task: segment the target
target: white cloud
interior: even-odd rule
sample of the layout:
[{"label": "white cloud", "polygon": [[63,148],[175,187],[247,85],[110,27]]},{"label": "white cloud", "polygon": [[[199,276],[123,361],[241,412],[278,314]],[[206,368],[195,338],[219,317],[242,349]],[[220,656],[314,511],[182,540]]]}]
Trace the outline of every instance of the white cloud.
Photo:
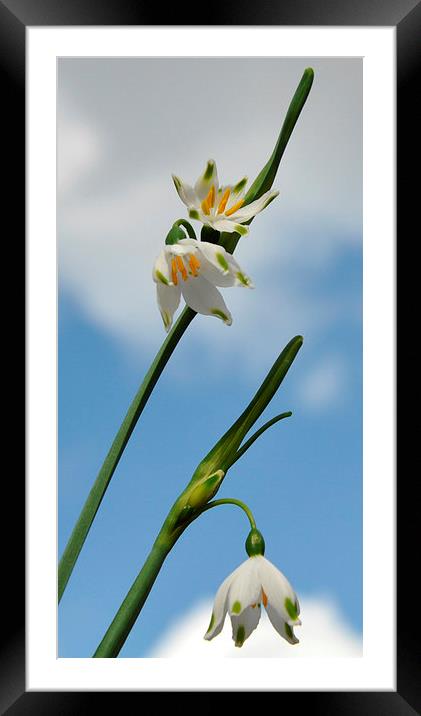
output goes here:
[{"label": "white cloud", "polygon": [[261,623],[241,648],[235,647],[231,637],[231,628],[228,616],[223,631],[209,643],[202,638],[208,625],[212,609],[212,601],[199,603],[171,626],[155,646],[148,657],[181,658],[212,660],[223,658],[308,658],[362,657],[362,637],[349,626],[332,598],[319,596],[300,599],[302,626],[294,629],[301,642],[292,647],[275,632],[263,609]]},{"label": "white cloud", "polygon": [[337,355],[331,356],[324,356],[302,379],[299,386],[298,393],[299,397],[306,407],[316,411],[328,409],[333,404],[337,402],[346,389],[346,383],[348,371],[344,361],[342,357]]},{"label": "white cloud", "polygon": [[71,101],[62,100],[58,107],[58,121],[59,131],[57,137],[57,181],[59,196],[66,197],[78,183],[85,174],[98,163],[103,152],[101,145],[102,141],[100,129],[94,124],[90,124],[80,113],[75,113]]}]

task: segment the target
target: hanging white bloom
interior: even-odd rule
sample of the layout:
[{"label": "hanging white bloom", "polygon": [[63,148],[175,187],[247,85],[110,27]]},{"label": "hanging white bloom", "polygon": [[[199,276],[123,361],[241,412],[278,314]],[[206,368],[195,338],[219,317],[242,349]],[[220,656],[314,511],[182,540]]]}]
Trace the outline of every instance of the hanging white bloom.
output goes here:
[{"label": "hanging white bloom", "polygon": [[233,637],[236,646],[241,647],[257,626],[260,618],[262,602],[272,624],[278,633],[291,644],[297,644],[298,640],[293,633],[293,627],[302,624],[298,616],[300,611],[297,597],[285,576],[270,562],[262,554],[250,557],[242,564],[223,582],[216,595],[210,624],[204,638],[210,640],[220,633],[223,627],[227,611],[231,618]]},{"label": "hanging white bloom", "polygon": [[187,206],[190,218],[198,220],[220,232],[237,232],[241,235],[248,234],[249,228],[244,224],[265,208],[280,192],[269,190],[258,199],[244,206],[247,177],[242,178],[236,185],[219,186],[216,164],[213,160],[209,160],[203,174],[198,180],[193,188],[173,174],[173,180],[177,191],[183,203]]},{"label": "hanging white bloom", "polygon": [[168,332],[172,324],[174,313],[178,307],[182,294],[187,305],[198,313],[215,316],[230,326],[233,318],[216,286],[223,287],[240,286],[254,288],[251,280],[243,271],[235,259],[222,246],[187,238],[173,244],[165,245],[155,262],[153,269],[153,279],[157,285],[157,300],[166,331]]}]

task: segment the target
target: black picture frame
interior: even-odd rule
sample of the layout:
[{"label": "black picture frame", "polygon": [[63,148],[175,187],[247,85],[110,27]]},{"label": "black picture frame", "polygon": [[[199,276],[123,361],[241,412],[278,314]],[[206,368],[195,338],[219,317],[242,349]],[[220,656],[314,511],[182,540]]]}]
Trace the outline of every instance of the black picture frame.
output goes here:
[{"label": "black picture frame", "polygon": [[[397,123],[398,155],[397,164],[398,232],[402,245],[411,245],[419,232],[414,218],[419,201],[419,181],[412,181],[410,168],[419,167],[420,146],[419,73],[421,26],[421,2],[410,0],[265,0],[237,3],[227,0],[218,7],[206,5],[193,15],[189,7],[174,3],[164,10],[156,4],[129,0],[0,0],[0,64],[2,79],[2,136],[6,151],[8,211],[12,218],[13,241],[22,246],[25,233],[25,31],[28,26],[179,25],[396,26],[397,46]],[[397,690],[384,692],[278,692],[275,697],[281,700],[278,708],[301,707],[313,714],[375,716],[409,716],[421,710],[421,685],[419,628],[411,611],[415,601],[409,592],[412,585],[406,567],[408,555],[412,557],[419,541],[417,501],[409,499],[416,470],[405,470],[397,482],[398,525],[397,618]],[[24,512],[20,506],[20,522],[16,517],[12,537],[8,527],[3,540],[3,575],[15,575],[4,580],[3,595],[7,605],[3,612],[0,646],[0,711],[15,716],[32,713],[65,715],[89,713],[106,698],[108,708],[121,708],[121,697],[139,700],[145,696],[144,692],[26,692],[25,687],[25,639],[24,538]],[[6,481],[10,505],[24,505],[24,479],[15,468],[13,478]],[[184,706],[208,712],[214,707],[216,693],[211,693],[204,699],[199,691],[183,701]],[[404,288],[409,289],[413,285],[405,272]],[[410,424],[405,431],[407,439],[412,437]],[[160,22],[164,11],[166,23]]]}]

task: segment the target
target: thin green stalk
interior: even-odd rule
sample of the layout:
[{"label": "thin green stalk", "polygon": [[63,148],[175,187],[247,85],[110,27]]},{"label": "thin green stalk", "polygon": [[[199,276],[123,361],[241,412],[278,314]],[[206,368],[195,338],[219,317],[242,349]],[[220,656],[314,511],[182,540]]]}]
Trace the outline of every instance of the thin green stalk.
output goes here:
[{"label": "thin green stalk", "polygon": [[99,507],[122,454],[153,389],[170,357],[182,336],[196,314],[192,309],[186,307],[177,321],[158,352],[130,406],[107,455],[85,503],[65,549],[59,564],[58,575],[58,600],[60,600]]},{"label": "thin green stalk", "polygon": [[201,509],[201,514],[206,511],[220,505],[228,504],[232,504],[238,506],[244,511],[248,518],[252,529],[256,529],[256,523],[253,515],[249,507],[245,503],[240,500],[233,498],[220,498],[222,499],[214,500]]},{"label": "thin green stalk", "polygon": [[292,411],[288,411],[274,417],[268,421],[251,436],[238,450],[229,465],[230,468],[251,446],[266,430],[281,420],[292,416]]}]

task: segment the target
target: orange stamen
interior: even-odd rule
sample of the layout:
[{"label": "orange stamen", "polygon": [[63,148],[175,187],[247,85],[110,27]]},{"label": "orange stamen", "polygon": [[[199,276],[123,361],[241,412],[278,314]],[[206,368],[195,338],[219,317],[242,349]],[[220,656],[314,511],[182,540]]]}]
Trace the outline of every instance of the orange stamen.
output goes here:
[{"label": "orange stamen", "polygon": [[200,267],[200,261],[194,255],[190,255],[189,261],[189,265],[192,273],[195,278],[198,274],[198,270]]},{"label": "orange stamen", "polygon": [[215,189],[213,184],[208,194],[205,199],[201,202],[201,206],[204,213],[208,215],[209,215],[211,207],[213,207],[215,199]]},{"label": "orange stamen", "polygon": [[217,213],[220,214],[224,212],[227,203],[230,196],[230,188],[227,188],[225,191],[219,204]]},{"label": "orange stamen", "polygon": [[213,184],[212,186],[207,197],[208,205],[212,208],[213,208],[215,200],[215,188]]},{"label": "orange stamen", "polygon": [[178,284],[177,273],[177,265],[176,258],[173,258],[171,262],[172,280],[173,284],[176,285]]},{"label": "orange stamen", "polygon": [[265,609],[268,603],[268,599],[266,594],[265,593],[263,589],[262,590],[262,599]]},{"label": "orange stamen", "polygon": [[235,204],[227,211],[225,213],[226,216],[230,216],[231,215],[240,208],[244,203],[244,199],[242,199]]},{"label": "orange stamen", "polygon": [[187,271],[185,267],[184,263],[181,257],[182,256],[177,255],[176,257],[177,267],[181,274],[184,281],[188,280],[187,279]]}]

